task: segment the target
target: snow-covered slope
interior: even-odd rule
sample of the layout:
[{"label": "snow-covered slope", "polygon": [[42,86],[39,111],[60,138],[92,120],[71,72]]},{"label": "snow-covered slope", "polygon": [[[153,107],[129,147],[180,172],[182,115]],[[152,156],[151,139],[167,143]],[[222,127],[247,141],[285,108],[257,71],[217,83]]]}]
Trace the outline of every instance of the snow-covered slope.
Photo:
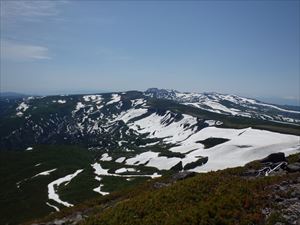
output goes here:
[{"label": "snow-covered slope", "polygon": [[[155,178],[174,171],[189,170],[200,172],[223,169],[229,167],[241,166],[253,160],[264,158],[271,153],[278,152],[283,152],[287,155],[300,151],[300,140],[298,126],[264,121],[278,119],[278,115],[299,117],[300,113],[252,100],[230,95],[182,93],[163,90],[144,92],[131,92],[83,95],[33,97],[6,102],[5,111],[0,114],[0,150],[23,149],[24,160],[33,156],[32,161],[19,165],[24,175],[19,177],[13,184],[18,193],[23,193],[28,196],[26,191],[37,185],[44,197],[40,201],[45,210],[57,211],[64,207],[69,207],[81,201],[80,196],[92,197],[96,195],[106,195],[112,192],[143,180]],[[39,153],[43,155],[43,148],[48,146],[54,148],[61,147],[53,154],[51,150],[45,151],[48,157],[36,159],[35,155]],[[74,147],[81,146],[78,152],[68,148]],[[262,118],[262,111],[265,116],[265,120],[258,120],[254,118]],[[62,154],[66,148],[69,154]],[[23,164],[27,169],[23,172]],[[282,133],[269,131],[281,131]],[[248,116],[252,118],[243,119]]]},{"label": "snow-covered slope", "polygon": [[296,123],[300,124],[300,111],[292,110],[288,110],[284,108],[274,105],[265,103],[252,99],[242,97],[235,95],[224,94],[214,93],[186,93],[179,92],[175,90],[168,90],[162,89],[152,88],[145,91],[146,95],[153,97],[165,99],[173,100],[182,104],[191,106],[212,112],[227,115],[238,116],[261,119],[266,120],[289,123]]},{"label": "snow-covered slope", "polygon": [[[8,116],[9,122],[16,121],[21,124],[16,127],[13,122],[11,127],[6,123],[0,124],[1,129],[6,129],[0,143],[2,147],[20,146],[25,149],[36,144],[83,144],[90,148],[105,151],[100,161],[112,161],[111,151],[117,150],[125,153],[118,156],[128,165],[135,165],[144,164],[151,167],[155,167],[161,170],[170,169],[176,165],[183,168],[191,168],[190,163],[207,163],[204,159],[208,157],[207,166],[212,165],[207,169],[218,169],[233,165],[241,165],[248,161],[265,156],[271,152],[288,150],[298,148],[299,136],[288,135],[248,128],[238,129],[220,127],[224,121],[191,114],[178,112],[182,104],[189,105],[217,113],[212,115],[225,114],[242,117],[251,117],[274,120],[284,117],[283,121],[298,122],[295,118],[300,116],[300,112],[285,109],[253,100],[232,95],[223,95],[215,93],[200,94],[196,93],[182,93],[175,91],[150,89],[145,92],[130,92],[88,95],[56,96],[28,98],[18,103]],[[161,98],[173,100],[181,104],[177,104],[179,108],[156,107],[148,103],[155,99]],[[211,163],[222,155],[223,164]],[[223,154],[228,155],[229,159],[235,155],[237,160],[227,161]],[[125,157],[129,151],[133,155],[131,158]],[[206,142],[210,143],[208,146],[210,151],[206,150]],[[287,114],[296,117],[287,119]]]}]

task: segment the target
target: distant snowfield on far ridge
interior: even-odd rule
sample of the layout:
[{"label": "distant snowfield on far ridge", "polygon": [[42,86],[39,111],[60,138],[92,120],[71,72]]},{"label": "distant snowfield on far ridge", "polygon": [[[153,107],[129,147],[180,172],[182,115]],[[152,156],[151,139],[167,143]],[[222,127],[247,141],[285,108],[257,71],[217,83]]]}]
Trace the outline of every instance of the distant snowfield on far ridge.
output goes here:
[{"label": "distant snowfield on far ridge", "polygon": [[189,92],[181,92],[174,90],[151,88],[144,92],[146,96],[154,97],[164,99],[172,100],[182,104],[191,106],[214,113],[252,118],[267,120],[280,123],[283,122],[290,124],[294,124],[300,125],[300,110],[289,109],[282,106],[261,102],[254,99],[248,98],[243,97],[232,94],[222,94],[214,92],[197,93]]},{"label": "distant snowfield on far ridge", "polygon": [[118,94],[112,94],[111,97],[111,101],[107,102],[106,105],[108,105],[119,102],[121,100],[121,96]]}]

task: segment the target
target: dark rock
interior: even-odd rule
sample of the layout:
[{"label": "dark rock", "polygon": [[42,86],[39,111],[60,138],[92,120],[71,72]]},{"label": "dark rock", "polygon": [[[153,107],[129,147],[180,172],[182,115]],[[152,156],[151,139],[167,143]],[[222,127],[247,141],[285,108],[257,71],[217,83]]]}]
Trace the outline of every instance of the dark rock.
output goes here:
[{"label": "dark rock", "polygon": [[288,187],[284,186],[280,186],[279,189],[281,191],[287,191]]},{"label": "dark rock", "polygon": [[281,185],[285,186],[283,185],[288,185],[290,183],[287,181],[283,181],[279,184]]},{"label": "dark rock", "polygon": [[286,171],[287,170],[289,172],[299,172],[300,170],[300,163],[298,162],[291,164],[287,165]]},{"label": "dark rock", "polygon": [[293,192],[292,191],[290,195],[292,198],[297,197],[297,193],[294,191]]},{"label": "dark rock", "polygon": [[260,161],[262,163],[276,163],[286,161],[285,154],[280,152],[278,153],[273,153],[268,156]]},{"label": "dark rock", "polygon": [[274,198],[275,201],[278,202],[282,202],[284,199],[277,195],[275,195]]},{"label": "dark rock", "polygon": [[270,210],[269,208],[265,208],[261,210],[262,214],[265,215],[269,215],[271,211]]},{"label": "dark rock", "polygon": [[196,161],[189,163],[186,164],[183,169],[186,170],[194,169],[196,167],[201,166],[208,162],[208,157],[204,157],[200,158]]},{"label": "dark rock", "polygon": [[176,181],[178,180],[182,180],[192,177],[193,177],[197,174],[194,172],[188,171],[185,171],[177,173],[172,176],[172,180]]},{"label": "dark rock", "polygon": [[183,169],[182,162],[181,160],[180,162],[173,166],[170,170],[177,171],[181,171]]}]

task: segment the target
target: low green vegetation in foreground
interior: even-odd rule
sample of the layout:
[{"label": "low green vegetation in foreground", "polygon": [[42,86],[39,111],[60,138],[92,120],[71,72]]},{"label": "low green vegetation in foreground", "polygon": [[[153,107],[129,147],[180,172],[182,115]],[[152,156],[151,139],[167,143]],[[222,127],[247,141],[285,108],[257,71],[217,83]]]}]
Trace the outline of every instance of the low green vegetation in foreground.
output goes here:
[{"label": "low green vegetation in foreground", "polygon": [[[272,203],[268,200],[270,192],[266,187],[286,180],[299,178],[299,173],[290,174],[282,176],[275,176],[263,177],[252,179],[247,178],[241,175],[248,169],[258,169],[262,165],[256,161],[242,167],[196,175],[195,177],[189,178],[158,189],[155,187],[154,183],[170,183],[170,175],[146,182],[129,189],[114,193],[110,195],[88,201],[73,208],[69,208],[55,214],[50,215],[41,221],[48,221],[70,215],[76,212],[81,212],[89,210],[89,218],[81,223],[80,225],[145,225],[159,224],[170,225],[178,224],[183,225],[231,225],[235,224],[244,225],[248,225],[273,224],[275,214],[270,217],[270,221],[266,221],[265,217],[262,213],[262,209],[268,207],[272,207]],[[289,157],[289,162],[293,162],[299,159],[299,154]]]},{"label": "low green vegetation in foreground", "polygon": [[126,224],[130,225],[151,224],[185,224],[189,225],[196,224],[262,224],[264,219],[260,211],[265,203],[264,199],[266,194],[263,190],[264,187],[278,180],[278,178],[265,178],[254,180],[246,180],[237,176],[231,175],[225,172],[213,172],[206,174],[202,174],[190,179],[175,184],[169,187],[139,195],[131,199],[121,202],[114,207],[104,210],[84,223],[86,225],[113,225]]}]

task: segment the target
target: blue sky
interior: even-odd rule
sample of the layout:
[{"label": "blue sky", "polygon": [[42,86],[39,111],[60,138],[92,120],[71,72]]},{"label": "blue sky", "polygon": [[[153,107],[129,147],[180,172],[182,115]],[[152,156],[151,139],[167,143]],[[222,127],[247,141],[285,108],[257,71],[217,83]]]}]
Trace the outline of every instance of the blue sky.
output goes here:
[{"label": "blue sky", "polygon": [[236,94],[264,99],[276,99],[285,103],[298,103],[300,87],[299,18],[300,1],[130,1],[58,1],[1,1],[1,91],[13,91],[34,94],[45,94],[129,90],[143,90],[149,87],[156,87],[198,92],[211,91]]}]

